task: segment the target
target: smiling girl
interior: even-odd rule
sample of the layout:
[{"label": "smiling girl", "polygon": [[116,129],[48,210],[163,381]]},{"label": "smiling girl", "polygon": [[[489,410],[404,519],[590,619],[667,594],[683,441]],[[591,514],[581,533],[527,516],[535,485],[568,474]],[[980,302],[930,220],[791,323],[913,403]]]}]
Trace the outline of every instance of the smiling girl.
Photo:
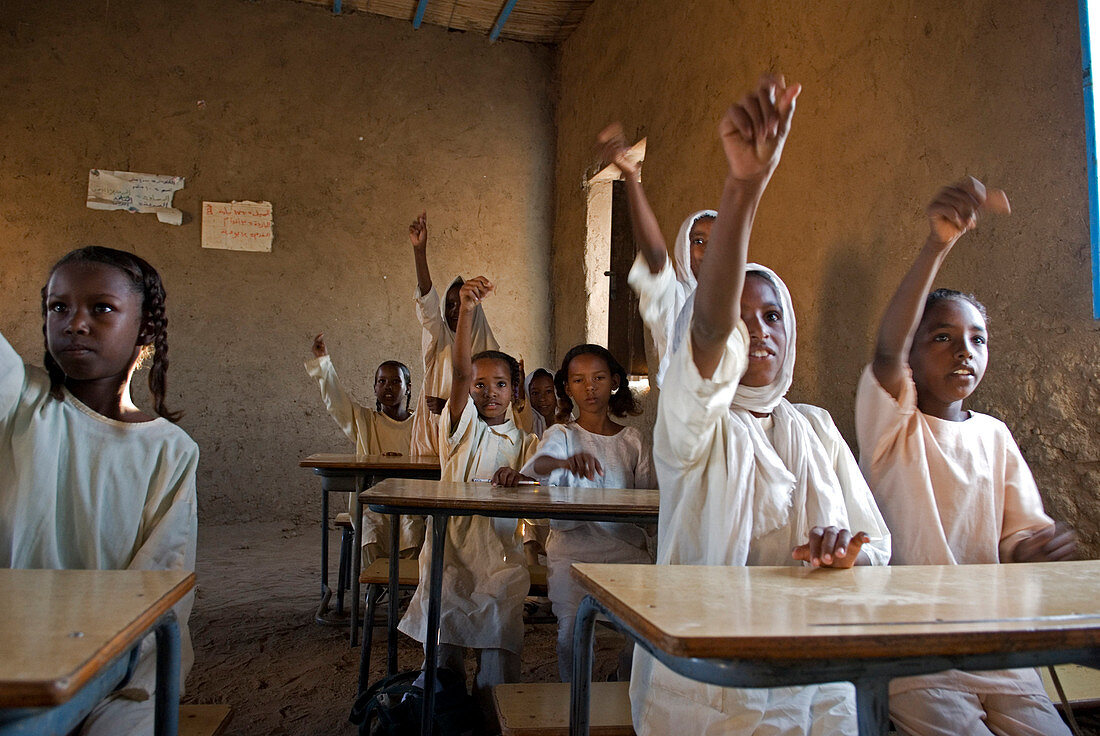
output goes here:
[{"label": "smiling girl", "polygon": [[[973,296],[950,290],[929,291],[943,261],[959,238],[975,226],[981,210],[1008,212],[1008,201],[1000,190],[988,190],[974,178],[941,189],[927,209],[931,233],[888,306],[880,326],[874,358],[861,377],[856,398],[856,426],[862,466],[894,537],[893,564],[972,564],[1070,559],[1075,551],[1075,534],[1046,516],[1036,484],[1006,424],[963,407],[982,379],[988,362],[988,330],[985,309]],[[1069,734],[1034,669],[977,672],[948,671],[927,676],[894,679],[890,685],[890,716],[903,734]]]},{"label": "smiling girl", "polygon": [[[46,345],[45,370],[26,365],[0,335],[0,568],[194,570],[197,528],[195,479],[199,454],[196,443],[174,423],[180,417],[165,406],[168,359],[166,295],[158,272],[138,256],[109,248],[89,247],[70,252],[55,265],[42,292],[43,331]],[[82,728],[83,735],[152,734],[154,693],[155,648],[152,634],[143,642],[137,669],[126,689],[111,695],[94,708]],[[155,417],[139,409],[130,398],[131,377],[142,359],[151,358],[149,384]],[[187,622],[194,596],[189,595],[174,607],[181,627],[182,671],[185,675],[193,659]]]},{"label": "smiling girl", "polygon": [[[477,649],[478,661],[475,689],[486,695],[493,684],[519,681],[523,634],[522,605],[530,583],[515,519],[497,519],[478,516],[452,516],[446,533],[438,654],[438,664],[464,676],[463,647]],[[515,485],[522,477],[517,471],[534,449],[538,439],[519,430],[508,412],[519,380],[519,364],[512,356],[494,349],[471,356],[472,328],[475,314],[494,287],[486,278],[477,276],[463,283],[455,340],[450,395],[441,417],[439,438],[441,481],[467,481],[490,477],[496,485]],[[420,558],[420,581],[399,628],[418,641],[425,642],[432,547],[431,516]]]}]

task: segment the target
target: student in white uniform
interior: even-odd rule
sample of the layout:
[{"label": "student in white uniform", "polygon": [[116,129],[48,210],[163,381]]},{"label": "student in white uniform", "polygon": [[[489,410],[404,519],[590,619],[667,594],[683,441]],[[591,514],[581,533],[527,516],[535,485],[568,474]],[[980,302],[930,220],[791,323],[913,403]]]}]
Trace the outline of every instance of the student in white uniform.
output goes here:
[{"label": "student in white uniform", "polygon": [[672,348],[671,343],[677,318],[691,294],[695,291],[698,268],[706,249],[717,212],[707,209],[690,214],[681,224],[673,249],[674,263],[670,262],[666,243],[641,182],[641,163],[633,160],[629,154],[621,123],[612,123],[598,135],[602,161],[615,164],[622,171],[626,186],[632,229],[639,246],[639,252],[628,275],[628,282],[639,297],[639,312],[652,337],[659,364],[654,380],[658,387],[662,386]]},{"label": "student in white uniform", "polygon": [[[422,352],[424,371],[424,380],[413,417],[412,454],[434,456],[439,455],[438,437],[439,417],[450,393],[452,353],[459,311],[459,291],[463,283],[461,276],[457,277],[448,285],[443,303],[434,287],[427,264],[427,234],[426,213],[422,213],[409,227],[409,237],[412,244],[417,276],[417,289],[415,294],[416,314],[422,328]],[[472,315],[471,336],[473,353],[499,349],[498,344],[479,304]]]},{"label": "student in white uniform", "polygon": [[[636,428],[623,426],[611,418],[640,413],[623,367],[605,347],[585,343],[568,351],[554,380],[560,397],[575,404],[578,419],[548,428],[535,454],[520,471],[525,475],[538,477],[543,484],[584,488],[656,488],[650,444]],[[561,681],[571,681],[574,618],[584,593],[571,577],[570,566],[575,562],[630,563],[653,563],[655,555],[654,529],[638,525],[603,522],[552,521],[546,545],[549,596],[558,624],[557,652]]]},{"label": "student in white uniform", "polygon": [[[376,368],[374,384],[376,408],[363,406],[352,400],[342,386],[326,348],[322,333],[316,336],[311,347],[314,357],[305,363],[306,370],[319,384],[322,398],[330,415],[345,434],[355,445],[357,455],[409,456],[412,436],[412,415],[409,410],[411,399],[411,377],[408,367],[398,361],[386,360]],[[389,516],[363,508],[362,561],[364,568],[380,557],[388,557],[390,548]],[[402,528],[399,550],[402,557],[416,556],[423,539],[423,517],[401,516]],[[349,512],[354,513],[354,499],[349,499]]]},{"label": "student in white uniform", "polygon": [[[940,267],[956,241],[974,226],[981,210],[1008,211],[1005,195],[969,178],[940,191],[927,209],[931,232],[883,315],[873,360],[861,376],[856,399],[856,424],[862,466],[894,535],[894,564],[979,564],[1070,559],[1075,551],[1075,534],[1046,516],[1034,479],[1007,426],[999,420],[962,407],[982,379],[988,361],[985,308],[970,295],[948,290],[929,291]],[[1069,734],[1034,669],[977,672],[947,671],[933,675],[894,679],[890,685],[890,715],[900,733],[927,736],[1008,734],[1013,736]]]},{"label": "student in white uniform", "polygon": [[[175,424],[180,415],[165,406],[168,343],[165,290],[155,269],[139,257],[109,248],[90,247],[70,252],[55,265],[42,292],[47,370],[24,364],[6,340],[0,335],[0,568],[194,570],[197,529],[196,496],[197,444]],[[94,708],[79,732],[92,736],[144,735],[154,731],[155,646],[152,633],[142,643],[138,668],[126,688],[111,695]],[[143,358],[151,358],[149,385],[156,417],[145,413],[131,401],[130,384],[134,370]],[[182,662],[181,683],[193,660],[187,623],[194,597],[190,594],[175,607],[181,630]]]},{"label": "student in white uniform", "polygon": [[[783,399],[793,376],[796,330],[789,294],[783,282],[769,270],[745,262],[751,227],[760,198],[779,161],[800,87],[766,75],[758,87],[729,109],[719,127],[729,169],[709,247],[704,257],[689,334],[673,351],[661,396],[654,434],[654,462],[661,491],[657,564],[790,565],[800,560],[815,566],[844,568],[873,562],[867,532],[889,539],[873,505],[850,517],[842,485],[855,479],[840,477],[810,418]],[[674,733],[708,734],[850,734],[856,731],[854,692],[849,683],[767,689],[726,689],[681,678],[636,648],[630,691],[634,725],[639,736]]]},{"label": "student in white uniform", "polygon": [[[463,647],[476,649],[479,663],[474,690],[485,696],[492,685],[518,681],[523,637],[522,606],[530,584],[515,519],[499,519],[477,516],[451,517],[446,536],[437,664],[463,674]],[[517,472],[534,449],[537,439],[517,428],[509,413],[519,379],[519,366],[513,357],[495,350],[471,355],[472,320],[481,303],[493,290],[493,285],[482,276],[465,281],[460,292],[461,304],[456,333],[451,390],[442,418],[439,442],[442,480],[471,481],[476,478],[491,478],[495,485],[515,486],[522,476]],[[432,537],[430,516],[420,560],[420,581],[399,629],[423,644],[426,635]]]},{"label": "student in white uniform", "polygon": [[[546,429],[556,423],[559,409],[553,373],[544,368],[538,368],[534,371],[525,375],[522,383],[523,389],[516,404],[514,416],[516,422],[524,431],[541,439]],[[520,360],[521,376],[523,373],[523,362]]]}]

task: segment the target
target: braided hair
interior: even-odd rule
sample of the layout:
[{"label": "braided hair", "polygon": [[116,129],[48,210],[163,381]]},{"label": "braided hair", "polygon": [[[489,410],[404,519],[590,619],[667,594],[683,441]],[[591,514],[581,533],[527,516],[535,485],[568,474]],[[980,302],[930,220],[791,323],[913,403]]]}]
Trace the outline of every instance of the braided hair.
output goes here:
[{"label": "braided hair", "polygon": [[619,387],[612,393],[607,409],[613,416],[622,417],[629,415],[638,415],[642,411],[629,385],[628,376],[624,368],[605,347],[594,344],[580,344],[569,350],[562,361],[561,369],[555,374],[554,381],[558,397],[571,407],[572,402],[566,390],[569,366],[572,360],[580,355],[591,354],[603,360],[606,364],[610,373],[619,378]]},{"label": "braided hair", "polygon": [[[112,266],[122,271],[131,281],[134,292],[142,294],[142,335],[151,340],[141,348],[136,365],[141,368],[150,357],[152,361],[149,378],[149,386],[156,414],[176,423],[182,416],[182,412],[171,412],[166,405],[168,358],[166,295],[161,278],[155,268],[138,256],[124,251],[98,246],[89,246],[69,252],[54,265],[42,290],[43,333],[46,337],[47,297],[49,280],[57,269],[65,265],[77,263],[97,263]],[[60,400],[63,395],[61,390],[66,377],[62,369],[50,353],[47,339],[44,363],[51,381],[51,395]]]},{"label": "braided hair", "polygon": [[[411,400],[411,376],[409,368],[403,363],[393,360],[388,360],[381,363],[376,370],[375,379],[377,383],[378,377],[378,372],[384,367],[391,367],[398,370],[406,387],[406,412],[409,411]],[[376,400],[376,410],[382,413],[382,406],[380,400]]]},{"label": "braided hair", "polygon": [[921,319],[923,322],[924,316],[928,314],[933,306],[939,302],[949,300],[965,301],[973,306],[987,323],[989,318],[985,307],[973,294],[945,288],[939,288],[929,293],[927,297]]}]

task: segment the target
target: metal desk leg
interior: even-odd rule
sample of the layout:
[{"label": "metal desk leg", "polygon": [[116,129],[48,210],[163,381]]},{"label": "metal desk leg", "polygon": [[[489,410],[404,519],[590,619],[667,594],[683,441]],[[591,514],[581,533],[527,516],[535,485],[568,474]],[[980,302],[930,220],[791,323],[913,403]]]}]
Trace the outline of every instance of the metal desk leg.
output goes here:
[{"label": "metal desk leg", "polygon": [[432,736],[437,662],[437,650],[441,609],[441,598],[446,532],[450,516],[443,514],[432,514],[432,538],[428,618],[425,642],[424,693],[424,703],[422,715],[422,736]]},{"label": "metal desk leg", "polygon": [[155,714],[155,736],[177,736],[179,709],[181,652],[179,626],[174,611],[169,611],[160,620],[155,629],[155,637],[157,652],[156,667]]},{"label": "metal desk leg", "polygon": [[329,505],[328,501],[329,493],[322,480],[322,497],[321,530],[322,535],[321,546],[321,600],[315,616],[317,623],[326,623],[325,616],[329,608],[329,603],[332,593],[328,583],[328,530],[327,526],[329,511]]},{"label": "metal desk leg", "polygon": [[570,724],[569,736],[588,736],[590,723],[590,699],[594,630],[594,626],[597,613],[591,596],[585,596],[580,604],[574,624]]},{"label": "metal desk leg", "polygon": [[884,679],[855,681],[858,730],[859,736],[886,736],[888,732],[888,695],[889,679]]},{"label": "metal desk leg", "polygon": [[400,526],[401,516],[397,514],[390,514],[390,533],[391,541],[390,548],[388,593],[389,599],[387,622],[388,635],[387,642],[387,675],[391,676],[397,673],[398,651],[397,632],[398,618],[399,586],[398,580],[400,545]]},{"label": "metal desk leg", "polygon": [[354,523],[354,538],[352,554],[351,597],[350,612],[350,644],[353,648],[358,645],[358,633],[360,590],[360,579],[362,558],[363,512],[363,504],[360,498],[360,494],[367,486],[366,478],[357,475],[356,479]]}]

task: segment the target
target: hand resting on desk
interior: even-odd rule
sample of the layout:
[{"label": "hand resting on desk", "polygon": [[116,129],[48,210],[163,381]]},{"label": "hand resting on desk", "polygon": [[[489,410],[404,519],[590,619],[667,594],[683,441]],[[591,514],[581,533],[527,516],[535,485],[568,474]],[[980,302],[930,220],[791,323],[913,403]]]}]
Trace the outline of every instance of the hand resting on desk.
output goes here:
[{"label": "hand resting on desk", "polygon": [[863,563],[858,562],[862,545],[870,541],[869,535],[861,531],[853,534],[848,530],[831,526],[827,527],[814,526],[809,533],[809,542],[792,549],[792,558],[808,562],[814,567],[828,567],[840,569],[847,569],[857,564],[869,564],[865,555]]}]

